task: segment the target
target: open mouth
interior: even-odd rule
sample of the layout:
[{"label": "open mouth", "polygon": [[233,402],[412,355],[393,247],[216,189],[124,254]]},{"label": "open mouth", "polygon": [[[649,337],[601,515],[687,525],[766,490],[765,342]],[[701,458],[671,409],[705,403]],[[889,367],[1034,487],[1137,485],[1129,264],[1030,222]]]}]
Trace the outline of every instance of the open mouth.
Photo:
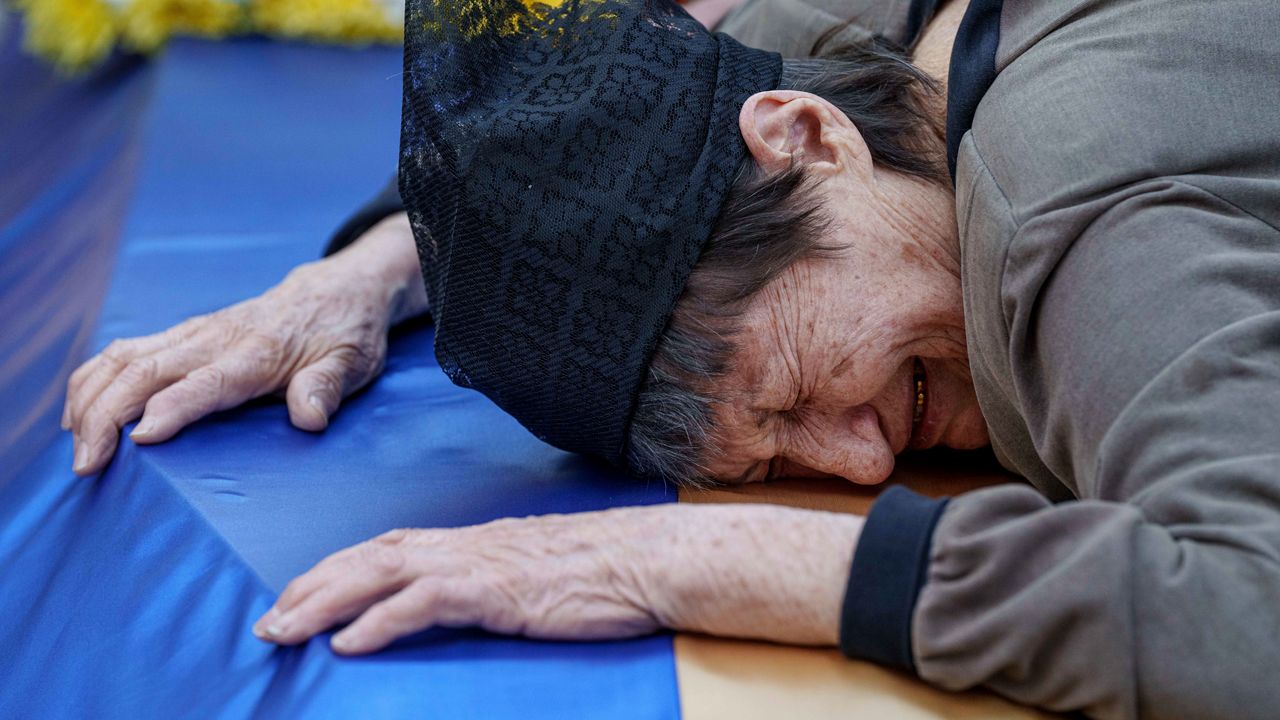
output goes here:
[{"label": "open mouth", "polygon": [[915,402],[913,410],[912,429],[911,436],[918,439],[920,426],[925,414],[927,395],[927,380],[923,363],[917,357],[914,362],[914,371],[913,378],[915,393]]}]

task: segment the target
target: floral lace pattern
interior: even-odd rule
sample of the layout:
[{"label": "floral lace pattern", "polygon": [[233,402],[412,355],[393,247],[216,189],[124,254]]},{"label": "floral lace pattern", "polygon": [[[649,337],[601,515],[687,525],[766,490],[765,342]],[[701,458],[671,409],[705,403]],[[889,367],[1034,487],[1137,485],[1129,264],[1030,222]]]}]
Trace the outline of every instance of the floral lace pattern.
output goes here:
[{"label": "floral lace pattern", "polygon": [[741,105],[752,93],[777,87],[782,59],[707,30],[668,0],[566,0],[553,4],[516,0],[410,1],[407,11],[405,94],[399,187],[413,225],[437,324],[436,356],[455,383],[481,390],[539,437],[563,449],[622,463],[627,427],[654,347],[719,212],[728,186],[747,154],[736,124]]}]

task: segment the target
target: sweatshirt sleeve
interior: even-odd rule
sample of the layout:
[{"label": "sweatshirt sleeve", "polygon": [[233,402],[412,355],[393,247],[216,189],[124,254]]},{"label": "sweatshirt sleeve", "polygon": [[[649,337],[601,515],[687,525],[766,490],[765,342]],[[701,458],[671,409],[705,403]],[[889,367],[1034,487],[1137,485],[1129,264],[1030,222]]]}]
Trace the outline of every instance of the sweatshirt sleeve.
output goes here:
[{"label": "sweatshirt sleeve", "polygon": [[[914,657],[921,677],[952,690],[984,684],[1016,700],[1058,710],[1080,710],[1099,718],[1274,718],[1280,709],[1280,693],[1271,677],[1280,661],[1280,491],[1280,456],[1274,448],[1254,447],[1233,457],[1172,467],[1135,501],[1081,500],[1054,505],[1029,486],[1007,486],[980,491],[952,500],[935,533],[927,575],[913,622]],[[1136,461],[1151,437],[1169,437],[1153,417],[1144,427],[1116,434],[1118,462]],[[1183,426],[1214,422],[1230,427],[1235,421],[1228,412],[1209,413]],[[1271,352],[1270,383],[1280,386],[1280,358]],[[1190,446],[1210,439],[1199,433],[1178,434]],[[1271,321],[1272,332],[1280,332],[1279,316]]]},{"label": "sweatshirt sleeve", "polygon": [[[1157,192],[1136,195],[1099,218],[1054,266],[1047,285],[1009,305],[1032,310],[1012,321],[1010,394],[1021,399],[1026,430],[1046,466],[1071,485],[1079,499],[1055,504],[1029,485],[998,486],[954,497],[940,512],[926,502],[906,504],[887,494],[873,506],[853,565],[845,607],[896,626],[879,632],[841,632],[846,654],[889,661],[949,690],[984,685],[1023,703],[1101,718],[1276,718],[1280,712],[1280,511],[1280,308],[1280,233],[1238,209],[1192,187],[1166,184]],[[913,567],[875,573],[874,563],[858,565],[864,548],[925,545],[928,556]],[[922,538],[928,515],[940,513],[929,539]],[[892,652],[894,642],[909,644],[910,653]]]},{"label": "sweatshirt sleeve", "polygon": [[353,242],[369,229],[387,217],[405,209],[398,190],[398,179],[394,176],[389,183],[374,197],[347,219],[333,234],[327,244],[323,254],[329,256],[341,250]]}]

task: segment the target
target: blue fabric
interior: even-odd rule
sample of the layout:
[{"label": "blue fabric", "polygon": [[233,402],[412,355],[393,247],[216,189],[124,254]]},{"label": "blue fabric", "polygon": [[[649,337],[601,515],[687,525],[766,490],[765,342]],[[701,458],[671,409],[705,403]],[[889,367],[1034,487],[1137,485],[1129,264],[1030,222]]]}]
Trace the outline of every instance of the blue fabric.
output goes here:
[{"label": "blue fabric", "polygon": [[[456,388],[441,374],[432,356],[429,326],[396,332],[383,378],[344,405],[323,435],[294,430],[280,401],[263,400],[193,425],[168,444],[140,448],[125,439],[110,467],[98,478],[78,480],[70,473],[70,438],[56,430],[66,372],[113,337],[160,331],[178,320],[260,293],[295,264],[316,258],[328,233],[386,174],[397,153],[400,51],[321,48],[249,40],[231,43],[177,42],[159,62],[142,135],[143,157],[117,260],[111,231],[76,236],[49,261],[68,272],[13,276],[10,256],[37,257],[59,239],[47,223],[70,222],[50,199],[45,221],[22,225],[4,215],[4,307],[34,307],[40,318],[75,316],[52,326],[59,341],[38,345],[40,330],[26,330],[19,348],[8,343],[14,328],[40,322],[8,311],[1,316],[6,422],[20,399],[22,428],[6,423],[0,496],[0,717],[218,717],[667,718],[679,716],[670,636],[609,643],[549,643],[460,631],[428,631],[369,658],[342,659],[329,652],[326,635],[298,648],[276,649],[253,638],[249,628],[287,581],[327,554],[393,527],[462,525],[507,516],[673,501],[670,489],[627,479],[541,444],[477,393]],[[75,169],[107,146],[95,139],[34,195],[82,197]],[[125,119],[153,72],[135,67],[118,78],[109,103]],[[97,330],[74,341],[77,326],[91,328],[106,274],[112,278]],[[125,152],[128,122],[120,119],[118,152]],[[24,172],[4,158],[3,180]],[[118,173],[108,185],[126,187],[129,179]]]},{"label": "blue fabric", "polygon": [[[138,157],[138,125],[150,90],[151,74],[134,59],[113,58],[95,74],[73,81],[59,81],[49,68],[20,52],[22,25],[13,17],[0,25],[0,487],[8,483],[58,436],[64,375],[89,342],[119,237]],[[5,585],[0,565],[0,589]]]},{"label": "blue fabric", "polygon": [[947,503],[947,499],[931,499],[895,485],[882,493],[874,503],[858,539],[842,609],[840,648],[846,656],[914,672],[911,623],[918,596],[926,581],[933,531]]}]

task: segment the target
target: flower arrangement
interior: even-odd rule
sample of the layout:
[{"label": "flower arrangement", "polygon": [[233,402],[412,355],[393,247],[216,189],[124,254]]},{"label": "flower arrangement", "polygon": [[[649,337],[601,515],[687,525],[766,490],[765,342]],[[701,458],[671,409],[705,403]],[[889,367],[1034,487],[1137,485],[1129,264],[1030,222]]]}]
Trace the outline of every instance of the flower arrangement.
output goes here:
[{"label": "flower arrangement", "polygon": [[402,41],[404,0],[11,0],[26,19],[25,48],[70,74],[90,68],[119,46],[131,52],[153,53],[171,37],[182,35],[216,38],[251,33],[324,42],[361,44],[376,43],[394,44]]}]

